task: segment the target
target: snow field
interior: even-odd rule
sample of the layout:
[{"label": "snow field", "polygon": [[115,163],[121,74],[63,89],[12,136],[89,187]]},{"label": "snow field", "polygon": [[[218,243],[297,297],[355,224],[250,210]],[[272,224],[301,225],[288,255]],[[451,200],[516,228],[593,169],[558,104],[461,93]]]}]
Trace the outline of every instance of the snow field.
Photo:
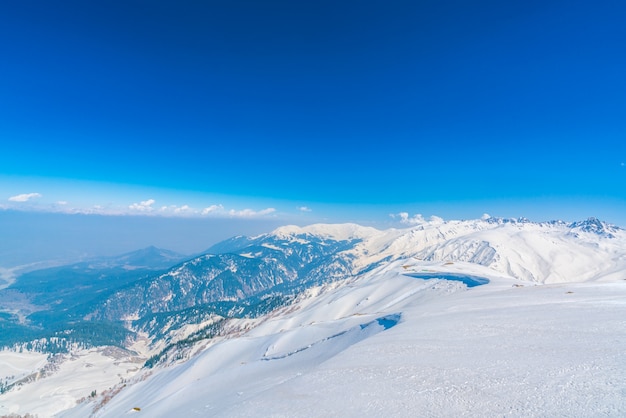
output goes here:
[{"label": "snow field", "polygon": [[[143,362],[130,358],[117,359],[109,353],[104,353],[102,349],[93,349],[80,352],[73,356],[67,355],[57,365],[56,370],[52,370],[44,375],[38,374],[35,381],[3,394],[0,400],[0,415],[7,415],[13,413],[23,414],[28,412],[41,418],[53,416],[59,412],[76,406],[77,399],[88,397],[93,390],[99,393],[119,383],[121,379],[130,377],[139,370]],[[45,363],[45,355],[30,353],[34,359],[39,358],[38,362],[32,361],[24,365],[24,368],[36,373]],[[6,359],[13,365],[14,357]]]},{"label": "snow field", "polygon": [[[71,409],[70,400],[87,395],[95,386],[110,387],[116,379],[101,381],[89,371],[58,372],[27,387],[28,395],[13,391],[0,398],[0,412],[35,412],[42,417],[119,417],[140,412],[147,416],[410,416],[626,416],[626,359],[622,349],[626,340],[626,233],[614,231],[615,239],[583,231],[572,233],[566,224],[498,223],[480,221],[425,222],[407,229],[379,231],[354,225],[321,225],[279,228],[274,234],[285,236],[310,233],[337,239],[362,239],[351,251],[354,272],[370,270],[364,274],[310,289],[294,305],[282,308],[265,317],[232,322],[233,334],[196,345],[192,359],[168,367],[139,372],[131,382],[113,387],[119,394],[103,404],[101,397]],[[423,271],[463,274],[487,278],[490,284],[469,289],[459,282],[410,278],[406,275]],[[387,330],[377,318],[396,317],[400,323]],[[101,372],[111,366],[104,361],[96,366]],[[306,235],[296,235],[293,240],[302,243]],[[38,402],[47,395],[48,409]],[[120,372],[116,378],[133,375]]]},{"label": "snow field", "polygon": [[586,285],[576,284],[491,290],[488,285],[457,293],[441,300],[434,299],[409,305],[403,312],[403,320],[398,326],[360,342],[288,382],[268,389],[220,411],[220,416],[254,416],[256,411],[262,411],[261,416],[287,417],[292,416],[416,416],[436,417],[447,416],[509,416],[513,417],[606,416],[618,417],[626,415],[626,354],[623,349],[626,339],[626,305],[622,303],[626,296],[626,285]]},{"label": "snow field", "polygon": [[45,354],[30,352],[24,352],[20,353],[6,350],[0,351],[0,380],[13,376],[12,381],[26,376],[32,373],[32,371],[42,368],[46,363],[47,354]]}]

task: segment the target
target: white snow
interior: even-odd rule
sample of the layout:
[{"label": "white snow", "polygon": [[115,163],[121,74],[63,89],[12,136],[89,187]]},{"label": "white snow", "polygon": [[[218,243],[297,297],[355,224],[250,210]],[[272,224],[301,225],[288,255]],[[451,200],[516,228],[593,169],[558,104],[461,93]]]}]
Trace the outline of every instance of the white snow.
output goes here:
[{"label": "white snow", "polygon": [[281,250],[281,248],[271,244],[265,243],[264,243],[260,245],[263,247],[264,247],[275,250]]},{"label": "white snow", "polygon": [[32,373],[33,370],[37,370],[43,367],[46,363],[46,354],[30,352],[22,352],[22,353],[6,350],[2,350],[0,353],[0,381],[3,380],[16,381]]},{"label": "white snow", "polygon": [[[59,412],[76,406],[78,399],[88,397],[94,389],[98,394],[120,383],[122,379],[130,377],[139,370],[144,361],[130,356],[120,356],[110,348],[102,348],[82,351],[71,355],[60,356],[57,363],[42,364],[42,360],[29,363],[23,370],[29,369],[33,373],[35,381],[16,388],[0,396],[0,416],[15,413],[24,414],[28,412],[39,417],[46,417],[53,416]],[[15,368],[14,360],[8,353],[3,353],[3,357],[10,361],[11,368]],[[42,371],[43,366],[47,368],[46,372]],[[33,355],[34,358],[42,355]],[[4,368],[5,364],[0,364]]]},{"label": "white snow", "polygon": [[[128,386],[94,415],[98,417],[122,417],[136,407],[150,417],[185,416],[407,416],[472,416],[624,416],[626,412],[626,351],[626,282],[537,285],[506,278],[489,268],[463,263],[420,263],[414,260],[399,260],[362,277],[313,291],[296,306],[278,313],[243,336],[219,342],[186,363],[154,371],[152,377]],[[420,269],[469,272],[489,278],[490,284],[470,289],[457,282],[411,279],[403,272]],[[375,326],[359,327],[390,314],[400,315],[400,324],[387,330]],[[68,417],[87,416],[90,412],[84,407],[61,414]]]},{"label": "white snow", "polygon": [[291,225],[279,227],[271,233],[279,237],[291,237],[294,235],[299,235],[310,234],[341,241],[345,240],[365,238],[380,233],[377,229],[370,227],[365,227],[357,224],[347,223],[345,224],[313,224],[308,226],[302,227]]},{"label": "white snow", "polygon": [[416,257],[421,260],[438,261],[465,261],[486,266],[512,277],[540,283],[559,283],[598,280],[600,276],[626,270],[626,234],[621,230],[617,239],[607,239],[588,233],[584,240],[573,237],[565,225],[532,224],[494,224],[483,221],[451,221],[443,223],[430,223],[407,229],[382,231],[368,237],[352,251],[357,257],[356,266],[360,269],[380,260]]},{"label": "white snow", "polygon": [[[626,233],[617,231],[614,240],[588,233],[574,238],[565,224],[491,223],[486,220],[424,222],[406,229],[378,230],[351,225],[315,225],[308,227],[282,227],[274,232],[280,235],[310,233],[337,239],[358,238],[363,240],[353,249],[355,272],[377,263],[377,267],[354,277],[307,290],[293,306],[287,306],[265,317],[231,324],[237,333],[197,347],[198,354],[186,362],[139,372],[129,381],[113,387],[111,400],[102,396],[68,410],[72,399],[116,382],[62,364],[59,372],[0,397],[0,412],[38,413],[39,417],[119,417],[137,413],[152,417],[189,416],[286,416],[397,416],[404,417],[473,416],[541,417],[550,416],[626,416]],[[489,284],[469,289],[460,282],[435,279],[421,280],[406,275],[423,271],[465,274],[489,279]],[[84,355],[100,374],[112,369],[111,361],[96,352]],[[386,330],[383,318],[400,321]],[[127,375],[117,369],[117,379]]]}]

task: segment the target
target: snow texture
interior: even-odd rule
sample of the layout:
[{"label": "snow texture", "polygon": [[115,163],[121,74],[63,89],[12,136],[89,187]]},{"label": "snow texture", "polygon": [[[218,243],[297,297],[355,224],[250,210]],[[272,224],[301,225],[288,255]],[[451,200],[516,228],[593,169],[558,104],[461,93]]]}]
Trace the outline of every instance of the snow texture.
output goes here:
[{"label": "snow texture", "polygon": [[[27,386],[21,392],[10,392],[0,397],[0,413],[36,413],[41,417],[121,417],[137,413],[152,417],[191,416],[249,417],[340,416],[393,416],[405,417],[475,416],[539,417],[626,416],[626,272],[626,236],[623,230],[594,222],[570,224],[559,222],[537,224],[522,220],[510,221],[486,217],[476,221],[423,222],[409,228],[381,231],[352,225],[279,228],[274,234],[301,240],[307,233],[344,240],[361,240],[347,252],[353,257],[356,276],[307,290],[294,304],[257,319],[231,325],[239,331],[201,346],[189,361],[121,376],[131,380],[111,387],[112,399],[100,395],[69,410],[70,404],[43,406],[42,395],[51,396],[65,386],[89,388],[104,384],[95,375],[58,373]],[[463,275],[484,278],[490,282],[470,289],[459,281],[414,278],[421,272]],[[90,357],[102,374],[110,368]]]}]

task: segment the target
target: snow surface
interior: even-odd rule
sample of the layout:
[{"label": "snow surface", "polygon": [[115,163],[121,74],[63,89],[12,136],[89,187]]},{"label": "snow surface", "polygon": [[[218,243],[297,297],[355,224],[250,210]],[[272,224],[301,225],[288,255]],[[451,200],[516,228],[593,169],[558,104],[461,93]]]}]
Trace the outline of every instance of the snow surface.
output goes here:
[{"label": "snow surface", "polygon": [[[220,341],[186,363],[154,371],[149,378],[128,386],[96,413],[96,417],[120,417],[137,410],[151,417],[186,416],[280,416],[443,416],[625,416],[626,407],[626,282],[536,285],[509,279],[482,266],[455,263],[452,267],[443,263],[421,263],[414,260],[400,260],[358,278],[312,290],[296,306],[282,310],[241,337]],[[489,278],[490,284],[469,289],[459,282],[407,278],[406,271],[447,269]],[[398,325],[387,330],[371,325],[375,319],[395,314],[401,319]],[[85,404],[60,416],[71,417],[89,416],[94,405]]]},{"label": "snow surface", "polygon": [[[47,370],[42,372],[41,355],[30,353],[23,354],[27,358],[32,357],[31,362],[23,367],[22,374],[27,373],[28,366],[35,372],[34,381],[3,394],[0,398],[0,416],[16,413],[24,414],[28,412],[41,418],[52,416],[59,412],[76,406],[78,399],[86,397],[94,390],[99,393],[108,388],[120,383],[123,378],[131,377],[143,365],[143,360],[127,356],[120,356],[118,350],[110,348],[84,350],[73,355],[66,355],[58,357],[57,363],[47,364]],[[1,352],[0,358],[7,359],[11,368],[16,368],[16,363],[9,352]],[[0,363],[0,370],[4,369],[5,364]],[[37,356],[41,357],[37,363]]]},{"label": "snow surface", "polygon": [[[359,238],[360,242],[347,252],[354,257],[354,270],[366,273],[308,290],[295,303],[261,318],[232,322],[233,335],[199,344],[190,360],[159,368],[128,373],[117,371],[116,379],[131,379],[119,384],[71,367],[0,397],[0,412],[38,413],[39,417],[118,417],[139,413],[147,417],[194,416],[254,417],[333,416],[498,416],[517,417],[626,416],[626,235],[623,230],[611,231],[612,237],[585,232],[574,234],[566,223],[491,222],[488,218],[474,221],[423,222],[406,229],[378,230],[351,225],[321,225],[280,228],[273,233],[297,241],[306,233],[337,239]],[[425,271],[471,275],[488,279],[490,283],[469,289],[457,281],[415,279],[407,275]],[[111,384],[113,396],[97,396],[70,409],[70,400]],[[111,363],[87,353],[94,370],[111,374]]]},{"label": "snow surface", "polygon": [[14,381],[25,377],[31,374],[32,370],[36,370],[45,366],[47,355],[39,353],[27,352],[22,353],[4,350],[0,352],[0,380],[7,380]]},{"label": "snow surface", "polygon": [[360,239],[378,234],[378,230],[374,228],[351,223],[343,224],[314,224],[302,227],[291,225],[279,227],[270,234],[282,238],[293,238],[294,235],[298,234],[302,235],[307,234],[328,238],[340,241],[355,239]]}]

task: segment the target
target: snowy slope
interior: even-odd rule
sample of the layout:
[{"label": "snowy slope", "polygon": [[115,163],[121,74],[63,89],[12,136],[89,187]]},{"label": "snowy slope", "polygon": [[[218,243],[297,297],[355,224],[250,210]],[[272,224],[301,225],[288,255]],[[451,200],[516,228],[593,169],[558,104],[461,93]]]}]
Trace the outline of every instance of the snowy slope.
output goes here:
[{"label": "snowy slope", "polygon": [[[596,280],[620,273],[626,266],[626,231],[593,218],[582,221],[570,223],[559,221],[535,223],[523,218],[516,219],[487,218],[477,220],[453,221],[444,222],[438,218],[431,222],[425,221],[417,225],[403,229],[378,230],[353,224],[316,224],[303,227],[286,226],[256,238],[265,240],[272,238],[286,242],[306,243],[311,237],[341,241],[352,240],[354,247],[341,252],[351,263],[356,274],[391,260],[414,257],[426,261],[463,261],[483,265],[512,277],[539,283],[551,283]],[[248,239],[241,248],[250,243]],[[228,248],[231,252],[237,246]]]},{"label": "snowy slope", "polygon": [[[626,235],[624,231],[610,225],[600,223],[605,229],[597,225],[600,221],[592,218],[584,222],[569,224],[560,222],[540,223],[491,219],[427,223],[405,230],[390,230],[368,237],[353,250],[362,267],[383,260],[413,257],[427,261],[463,261],[482,265],[515,278],[540,283],[559,283],[606,279],[618,274],[626,268]],[[588,231],[589,225],[595,226],[595,231]],[[611,231],[608,237],[605,230]]]},{"label": "snowy slope", "polygon": [[374,228],[351,223],[344,224],[316,224],[300,227],[291,225],[280,227],[273,231],[270,235],[285,238],[300,235],[310,235],[322,238],[331,239],[339,241],[343,241],[357,239],[361,239],[377,235],[380,231]]},{"label": "snowy slope", "polygon": [[[165,417],[179,414],[190,416],[414,416],[417,410],[420,416],[623,416],[626,412],[626,354],[623,349],[626,339],[626,282],[532,286],[525,286],[476,265],[454,264],[457,269],[488,277],[491,284],[469,290],[457,282],[411,279],[404,275],[406,270],[443,269],[446,263],[418,263],[406,267],[412,260],[400,260],[357,279],[314,290],[296,306],[277,313],[242,336],[214,343],[189,362],[155,371],[150,377],[125,388],[94,415],[98,417],[119,417],[136,412],[135,407],[150,417]],[[62,416],[89,416],[95,404],[86,404]]]},{"label": "snowy slope", "polygon": [[[99,393],[105,388],[113,386],[121,382],[123,378],[131,376],[138,371],[143,363],[142,359],[129,355],[121,350],[109,347],[95,349],[83,350],[72,355],[58,355],[42,367],[41,361],[31,366],[35,374],[28,377],[32,382],[25,385],[20,386],[0,396],[0,416],[30,413],[38,417],[48,417],[57,412],[76,406],[77,400],[88,397],[94,389]],[[0,359],[5,358],[13,364],[12,353],[0,352]],[[34,357],[34,353],[29,353],[30,358]]]},{"label": "snowy slope", "polygon": [[[423,222],[406,229],[379,230],[352,225],[287,226],[256,238],[237,238],[217,248],[241,254],[241,258],[256,257],[257,252],[245,249],[253,243],[260,247],[325,249],[337,242],[346,242],[331,259],[342,261],[341,274],[303,292],[293,304],[255,319],[231,319],[227,335],[196,343],[191,360],[117,377],[131,380],[111,387],[112,396],[98,396],[62,413],[63,408],[46,409],[25,393],[0,395],[0,412],[36,412],[40,416],[117,417],[140,412],[147,416],[407,416],[476,416],[626,416],[626,356],[623,349],[626,336],[626,232],[594,219],[575,223],[553,222],[546,223],[488,218],[479,220]],[[488,279],[489,284],[469,289],[458,281],[415,279],[420,272],[465,274]],[[64,375],[37,381],[42,387],[77,386]],[[79,387],[95,387],[87,374]]]}]

